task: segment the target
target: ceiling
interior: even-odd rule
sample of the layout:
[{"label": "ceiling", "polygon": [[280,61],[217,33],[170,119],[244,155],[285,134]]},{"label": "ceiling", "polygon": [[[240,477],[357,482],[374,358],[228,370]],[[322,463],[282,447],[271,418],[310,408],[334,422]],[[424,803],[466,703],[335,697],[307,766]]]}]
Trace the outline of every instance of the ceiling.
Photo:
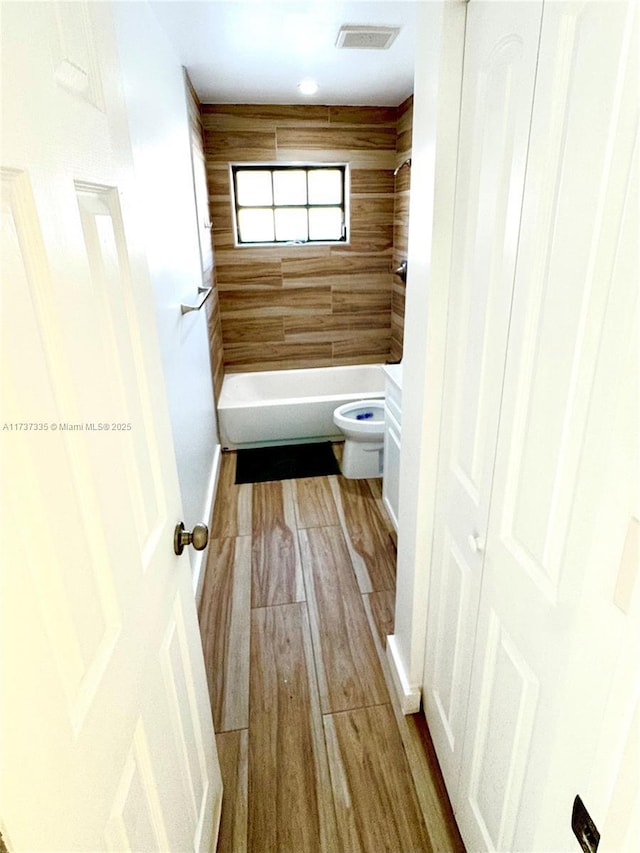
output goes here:
[{"label": "ceiling", "polygon": [[[415,44],[415,22],[418,0],[350,0],[344,3],[331,0],[154,0],[151,5],[203,103],[295,104],[300,103],[396,106],[412,93]],[[402,27],[397,37],[388,50],[339,49],[334,46],[342,24],[370,24]],[[314,78],[320,87],[314,96],[303,96],[296,87],[303,78]]]}]

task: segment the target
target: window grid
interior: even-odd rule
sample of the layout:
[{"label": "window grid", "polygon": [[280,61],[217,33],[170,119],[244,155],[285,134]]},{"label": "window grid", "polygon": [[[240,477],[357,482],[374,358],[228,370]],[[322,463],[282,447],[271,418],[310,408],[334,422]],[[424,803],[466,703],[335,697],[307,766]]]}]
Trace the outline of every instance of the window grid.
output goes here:
[{"label": "window grid", "polygon": [[[235,213],[235,225],[236,241],[238,245],[261,245],[314,244],[347,242],[346,207],[346,166],[331,164],[312,165],[300,164],[274,165],[266,164],[232,166],[233,188],[233,198]],[[306,210],[307,235],[311,233],[310,210],[339,209],[341,213],[341,236],[335,239],[327,238],[312,239],[308,236],[305,240],[295,239],[276,239],[276,210]],[[238,174],[253,172],[270,172],[272,205],[261,204],[243,205],[238,203]],[[314,204],[309,202],[309,175],[313,172],[319,172],[328,170],[339,171],[341,178],[341,199],[339,203],[329,204]],[[288,171],[305,171],[306,204],[275,204],[275,173]],[[242,240],[240,230],[240,212],[249,209],[271,211],[274,239],[265,241]]]}]

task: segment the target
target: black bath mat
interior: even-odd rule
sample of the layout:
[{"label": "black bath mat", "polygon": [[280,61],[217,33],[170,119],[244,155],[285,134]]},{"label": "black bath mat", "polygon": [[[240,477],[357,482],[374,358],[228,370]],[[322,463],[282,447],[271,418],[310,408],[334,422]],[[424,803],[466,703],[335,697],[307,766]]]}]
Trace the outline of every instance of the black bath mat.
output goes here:
[{"label": "black bath mat", "polygon": [[236,464],[236,484],[251,483],[339,474],[340,470],[332,449],[331,442],[286,445],[238,450]]}]

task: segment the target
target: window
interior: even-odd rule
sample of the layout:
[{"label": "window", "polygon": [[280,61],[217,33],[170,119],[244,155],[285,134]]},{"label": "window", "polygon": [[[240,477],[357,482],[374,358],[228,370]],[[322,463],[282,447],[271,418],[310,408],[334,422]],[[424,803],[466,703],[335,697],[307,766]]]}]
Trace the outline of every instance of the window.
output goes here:
[{"label": "window", "polygon": [[261,165],[231,165],[232,175],[237,245],[347,242],[346,191],[346,165]]}]

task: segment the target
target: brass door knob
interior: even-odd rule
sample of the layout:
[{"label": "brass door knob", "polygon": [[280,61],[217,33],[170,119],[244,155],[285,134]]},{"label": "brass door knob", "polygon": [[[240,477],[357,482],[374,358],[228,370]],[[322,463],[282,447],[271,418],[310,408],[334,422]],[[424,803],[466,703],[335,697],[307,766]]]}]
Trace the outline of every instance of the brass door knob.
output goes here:
[{"label": "brass door knob", "polygon": [[174,551],[176,555],[181,555],[186,545],[192,545],[196,550],[200,551],[205,549],[208,543],[208,537],[209,533],[208,528],[205,524],[201,523],[194,525],[193,530],[189,531],[185,530],[184,523],[181,522],[175,526],[174,539]]}]

